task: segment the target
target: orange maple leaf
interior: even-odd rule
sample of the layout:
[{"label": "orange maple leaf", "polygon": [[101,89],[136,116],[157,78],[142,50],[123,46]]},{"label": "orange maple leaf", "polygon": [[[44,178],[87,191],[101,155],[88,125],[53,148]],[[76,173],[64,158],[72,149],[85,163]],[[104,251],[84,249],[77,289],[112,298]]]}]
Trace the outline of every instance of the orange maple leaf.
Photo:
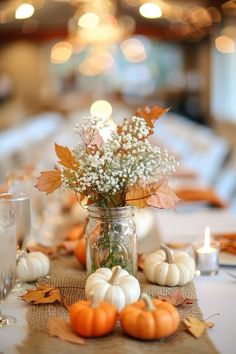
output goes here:
[{"label": "orange maple leaf", "polygon": [[126,202],[127,204],[135,206],[139,208],[143,208],[147,206],[152,206],[158,208],[173,208],[176,202],[179,200],[173,191],[170,189],[166,180],[163,181],[152,183],[145,185],[141,185],[133,186],[126,194]]},{"label": "orange maple leaf", "polygon": [[47,193],[48,194],[53,192],[58,188],[60,187],[62,182],[61,179],[61,175],[59,170],[54,170],[52,171],[47,171],[41,172],[41,174],[37,179],[37,183],[35,187],[39,190]]},{"label": "orange maple leaf", "polygon": [[152,107],[151,108],[147,106],[143,109],[138,108],[134,115],[136,115],[145,119],[146,122],[149,127],[152,128],[154,127],[153,122],[153,121],[157,120],[160,116],[169,111],[170,108],[165,109],[157,105],[156,105]]},{"label": "orange maple leaf", "polygon": [[78,164],[68,147],[64,147],[57,144],[55,144],[55,150],[57,155],[60,160],[59,161],[60,164],[67,168],[69,168],[75,170],[77,169],[78,165]]}]

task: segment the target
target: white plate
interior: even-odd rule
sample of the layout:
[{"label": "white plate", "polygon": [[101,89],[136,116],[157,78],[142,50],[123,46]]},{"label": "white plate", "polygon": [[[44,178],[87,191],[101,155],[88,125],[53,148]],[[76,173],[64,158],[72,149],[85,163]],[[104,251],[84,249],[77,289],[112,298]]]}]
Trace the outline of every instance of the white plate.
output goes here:
[{"label": "white plate", "polygon": [[236,255],[228,253],[229,252],[220,252],[219,260],[219,264],[221,265],[230,266],[236,266]]}]

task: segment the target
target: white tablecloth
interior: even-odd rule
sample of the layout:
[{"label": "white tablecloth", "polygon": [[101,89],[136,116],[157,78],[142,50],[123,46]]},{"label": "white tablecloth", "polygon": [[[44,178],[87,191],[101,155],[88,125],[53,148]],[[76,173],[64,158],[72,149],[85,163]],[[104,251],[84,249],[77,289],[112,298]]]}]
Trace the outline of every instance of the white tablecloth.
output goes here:
[{"label": "white tablecloth", "polygon": [[[235,325],[236,311],[236,280],[225,273],[229,271],[236,275],[236,267],[221,267],[220,273],[216,276],[196,277],[194,281],[196,287],[197,297],[204,319],[216,313],[220,313],[220,316],[215,316],[212,320],[215,324],[214,328],[208,330],[208,334],[219,351],[223,354],[236,354],[236,329]],[[183,215],[159,211],[155,213],[157,225],[162,241],[167,242],[180,240],[181,241],[191,242],[195,240],[197,236],[203,236],[204,226],[210,225],[215,232],[226,231],[236,231],[236,220],[228,211],[222,210],[220,211],[210,210],[208,211],[202,211],[194,215],[194,213]],[[12,293],[4,304],[0,305],[3,312],[11,314],[17,317],[17,324],[12,327],[4,329],[0,329],[0,354],[17,354],[15,346],[22,341],[27,332],[27,325],[25,317],[27,305],[22,301],[17,298],[17,293]]]}]

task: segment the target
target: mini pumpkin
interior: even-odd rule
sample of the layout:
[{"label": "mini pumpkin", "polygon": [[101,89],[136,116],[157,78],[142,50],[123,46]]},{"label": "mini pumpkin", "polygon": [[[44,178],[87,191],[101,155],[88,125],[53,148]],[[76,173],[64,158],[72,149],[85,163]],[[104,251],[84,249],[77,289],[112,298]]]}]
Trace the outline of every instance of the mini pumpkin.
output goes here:
[{"label": "mini pumpkin", "polygon": [[92,290],[96,300],[105,301],[113,304],[117,309],[119,311],[126,305],[138,299],[140,295],[140,286],[138,281],[135,277],[131,275],[125,270],[121,269],[120,265],[112,268],[112,271],[108,268],[100,268],[96,270],[96,272],[90,275],[87,280],[85,290],[86,297],[88,297]]},{"label": "mini pumpkin", "polygon": [[29,253],[25,253],[20,259],[17,265],[17,278],[24,282],[32,282],[37,281],[40,277],[44,277],[48,275],[50,267],[50,262],[48,257],[41,252],[31,252]]},{"label": "mini pumpkin", "polygon": [[83,238],[82,239],[78,241],[73,251],[78,261],[84,266],[86,266],[86,240],[87,239]]},{"label": "mini pumpkin", "polygon": [[183,286],[192,280],[194,276],[195,272],[195,263],[192,257],[188,253],[181,251],[176,251],[172,253],[167,246],[161,245],[162,249],[155,252],[149,255],[145,258],[144,265],[144,271],[145,275],[150,282],[160,285],[165,286]]},{"label": "mini pumpkin", "polygon": [[99,337],[109,333],[112,331],[115,325],[117,317],[117,312],[115,306],[109,303],[105,302],[97,302],[92,292],[90,295],[90,300],[84,301],[79,301],[70,306],[69,311],[69,317],[72,328],[80,335],[84,337]]},{"label": "mini pumpkin", "polygon": [[175,332],[178,328],[180,321],[180,317],[178,312],[176,308],[171,304],[167,302],[156,299],[152,300],[147,294],[142,294],[142,300],[137,301],[127,306],[121,311],[120,316],[120,322],[124,332],[132,337],[145,340],[151,340],[158,339],[169,336]]}]

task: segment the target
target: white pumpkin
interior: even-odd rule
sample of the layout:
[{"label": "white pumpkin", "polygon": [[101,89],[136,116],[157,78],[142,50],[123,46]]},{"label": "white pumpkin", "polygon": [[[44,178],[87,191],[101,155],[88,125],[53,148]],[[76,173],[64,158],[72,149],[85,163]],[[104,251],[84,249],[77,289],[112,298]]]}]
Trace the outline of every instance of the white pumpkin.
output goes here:
[{"label": "white pumpkin", "polygon": [[150,282],[153,283],[164,286],[183,286],[192,280],[194,276],[195,272],[195,263],[192,257],[188,253],[181,251],[176,251],[171,253],[167,246],[161,245],[162,249],[155,252],[149,255],[145,258],[144,265],[144,271],[145,275]]},{"label": "white pumpkin", "polygon": [[30,252],[32,253],[27,253],[23,256],[21,257],[17,266],[17,278],[24,282],[30,282],[37,281],[40,277],[44,277],[48,275],[50,267],[50,262],[48,257],[41,252]]},{"label": "white pumpkin", "polygon": [[130,303],[135,301],[139,298],[140,294],[140,286],[138,281],[135,277],[131,275],[125,270],[121,269],[120,265],[112,268],[112,271],[108,268],[101,268],[97,269],[95,273],[91,274],[88,278],[86,283],[85,290],[86,297],[89,298],[91,291],[94,295],[94,300],[101,301],[105,301],[110,303],[114,305],[117,309],[119,311],[125,306]]}]

